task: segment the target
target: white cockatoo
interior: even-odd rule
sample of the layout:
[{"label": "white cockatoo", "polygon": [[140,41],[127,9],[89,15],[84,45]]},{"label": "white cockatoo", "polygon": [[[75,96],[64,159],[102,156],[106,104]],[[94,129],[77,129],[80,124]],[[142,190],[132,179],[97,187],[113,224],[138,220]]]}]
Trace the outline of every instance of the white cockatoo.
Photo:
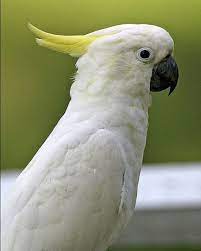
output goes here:
[{"label": "white cockatoo", "polygon": [[48,138],[22,173],[18,177],[12,193],[9,197],[2,218],[2,251],[104,251],[114,242],[126,225],[133,213],[136,199],[138,182],[146,140],[148,124],[148,109],[151,102],[150,91],[160,91],[169,87],[171,93],[177,84],[178,76],[178,68],[172,56],[173,50],[173,41],[168,32],[157,26],[141,24],[130,24],[120,25],[96,31],[86,35],[78,36],[67,36],[55,35],[41,31],[30,24],[29,28],[39,38],[35,39],[39,45],[74,56],[79,57],[76,64],[77,72],[70,92],[71,100],[66,111]]}]

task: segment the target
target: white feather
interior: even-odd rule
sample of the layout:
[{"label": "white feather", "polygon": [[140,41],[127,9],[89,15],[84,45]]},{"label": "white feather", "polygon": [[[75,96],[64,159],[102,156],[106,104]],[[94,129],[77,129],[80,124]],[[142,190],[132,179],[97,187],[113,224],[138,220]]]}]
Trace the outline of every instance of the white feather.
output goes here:
[{"label": "white feather", "polygon": [[[66,112],[59,122],[54,130],[26,168],[17,179],[13,193],[8,199],[6,210],[4,210],[3,217],[2,251],[81,251],[85,250],[104,251],[115,240],[127,223],[134,210],[138,182],[145,144],[148,124],[148,108],[150,104],[149,86],[153,64],[161,59],[173,46],[172,40],[168,33],[159,27],[144,25],[140,26],[132,25],[123,25],[95,32],[99,34],[115,33],[110,38],[106,37],[96,41],[90,46],[87,53],[79,59],[77,63],[78,71],[71,92],[72,99]],[[140,64],[137,60],[134,51],[141,45],[151,45],[156,52],[154,62],[149,65]]]}]

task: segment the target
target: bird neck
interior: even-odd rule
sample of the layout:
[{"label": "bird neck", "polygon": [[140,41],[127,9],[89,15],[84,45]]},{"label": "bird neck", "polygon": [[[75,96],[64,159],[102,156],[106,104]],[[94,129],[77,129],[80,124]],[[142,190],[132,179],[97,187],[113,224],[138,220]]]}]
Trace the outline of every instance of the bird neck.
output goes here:
[{"label": "bird neck", "polygon": [[90,126],[96,130],[101,129],[107,129],[113,132],[118,138],[122,138],[122,141],[126,140],[132,147],[137,146],[135,152],[141,162],[145,145],[148,125],[148,108],[151,102],[150,90],[149,86],[150,84],[151,72],[145,73],[136,65],[132,71],[128,70],[128,65],[124,67],[123,63],[117,62],[107,65],[97,60],[92,60],[89,56],[78,60],[77,64],[78,70],[73,84],[71,88],[71,99],[64,117],[65,117],[64,121],[71,127],[84,121]]}]

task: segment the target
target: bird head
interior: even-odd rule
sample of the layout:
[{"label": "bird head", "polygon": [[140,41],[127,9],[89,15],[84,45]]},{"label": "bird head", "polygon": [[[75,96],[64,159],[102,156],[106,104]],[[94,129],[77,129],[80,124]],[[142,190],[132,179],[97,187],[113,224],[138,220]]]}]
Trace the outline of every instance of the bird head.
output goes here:
[{"label": "bird head", "polygon": [[[54,35],[43,31],[30,24],[29,25],[30,30],[38,37],[36,40],[39,45],[73,56],[83,58],[93,58],[93,61],[91,65],[91,71],[96,72],[100,67],[102,76],[107,73],[107,78],[116,79],[124,79],[124,82],[131,83],[127,91],[131,91],[132,82],[128,79],[138,79],[138,87],[146,89],[155,92],[170,88],[169,95],[175,89],[178,79],[178,68],[173,56],[174,45],[173,40],[167,31],[157,26],[142,24],[131,24],[119,25],[93,32],[86,35],[70,36]],[[79,60],[80,65],[84,64],[86,65],[92,61],[89,59],[87,64],[85,60]],[[146,81],[149,86],[142,86]]]}]

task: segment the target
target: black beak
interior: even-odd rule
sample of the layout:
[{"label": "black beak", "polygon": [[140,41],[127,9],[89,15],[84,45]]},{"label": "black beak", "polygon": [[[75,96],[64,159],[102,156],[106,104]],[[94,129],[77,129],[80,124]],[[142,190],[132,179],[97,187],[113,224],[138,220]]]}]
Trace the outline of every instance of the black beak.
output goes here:
[{"label": "black beak", "polygon": [[172,93],[175,88],[176,87],[179,75],[178,70],[177,64],[172,56],[167,56],[166,58],[159,63],[155,65],[152,71],[152,75],[150,85],[150,90],[154,92],[156,92],[161,91],[165,89],[170,88],[169,95]]}]

